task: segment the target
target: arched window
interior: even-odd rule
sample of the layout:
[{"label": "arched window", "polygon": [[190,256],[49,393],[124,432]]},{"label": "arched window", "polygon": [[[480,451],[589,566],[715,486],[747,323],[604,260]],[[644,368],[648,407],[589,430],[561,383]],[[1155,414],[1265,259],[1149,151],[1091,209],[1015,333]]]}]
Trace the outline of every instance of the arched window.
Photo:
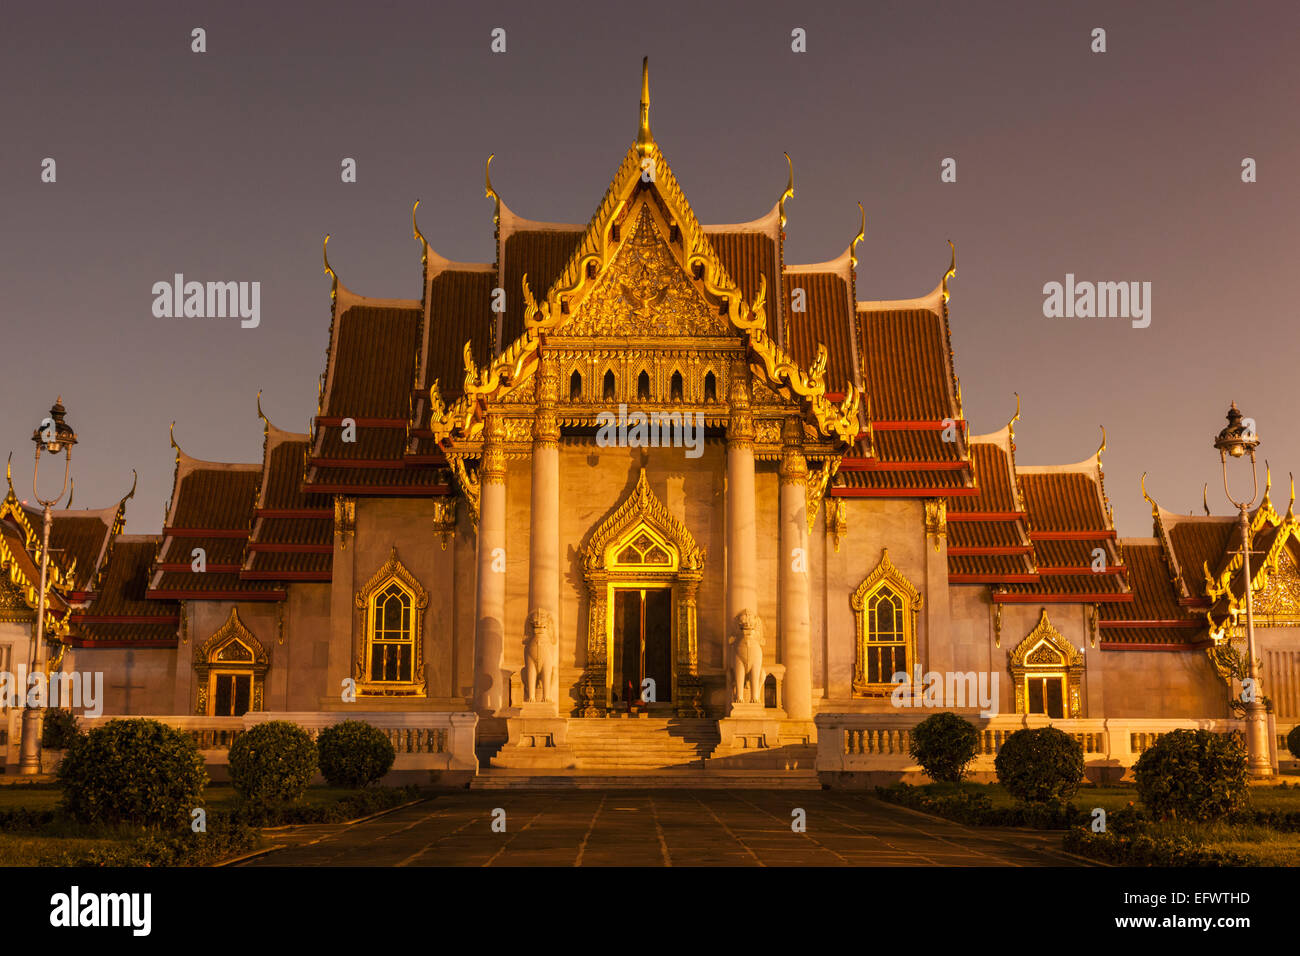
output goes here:
[{"label": "arched window", "polygon": [[580,401],[582,394],[582,375],[576,370],[571,374],[570,385],[570,393],[569,395],[570,401]]},{"label": "arched window", "polygon": [[650,380],[647,372],[643,369],[638,376],[637,384],[638,400],[643,402],[650,401]]},{"label": "arched window", "polygon": [[706,374],[704,381],[704,400],[707,402],[717,402],[717,388],[715,374],[711,371]]},{"label": "arched window", "polygon": [[1084,668],[1083,654],[1068,641],[1050,622],[1044,607],[1036,627],[1010,654],[1008,662],[1015,686],[1016,712],[1022,714],[1039,714],[1052,718],[1072,718],[1081,716],[1081,681]]},{"label": "arched window", "polygon": [[367,679],[376,682],[410,682],[414,653],[413,607],[412,594],[396,580],[392,580],[372,597],[370,607],[372,622],[370,646],[370,671]]},{"label": "arched window", "polygon": [[226,623],[196,650],[194,661],[197,694],[196,713],[207,716],[238,717],[250,711],[264,710],[264,678],[269,665],[269,658],[263,646],[241,620],[236,607],[232,609]]},{"label": "arched window", "polygon": [[679,402],[683,400],[683,380],[680,371],[674,371],[670,381],[670,401]]},{"label": "arched window", "polygon": [[389,559],[356,595],[356,606],[361,615],[358,653],[356,657],[355,673],[358,694],[369,696],[419,696],[425,693],[423,649],[423,612],[428,602],[427,594],[398,558],[394,547]]},{"label": "arched window", "polygon": [[616,390],[615,377],[612,370],[607,370],[603,379],[603,399],[607,402],[612,402],[616,400]]},{"label": "arched window", "polygon": [[856,645],[853,691],[856,696],[881,697],[891,694],[896,683],[894,675],[901,672],[910,675],[915,666],[917,617],[923,602],[919,593],[891,562],[885,548],[880,564],[855,590],[850,601],[856,620]]}]

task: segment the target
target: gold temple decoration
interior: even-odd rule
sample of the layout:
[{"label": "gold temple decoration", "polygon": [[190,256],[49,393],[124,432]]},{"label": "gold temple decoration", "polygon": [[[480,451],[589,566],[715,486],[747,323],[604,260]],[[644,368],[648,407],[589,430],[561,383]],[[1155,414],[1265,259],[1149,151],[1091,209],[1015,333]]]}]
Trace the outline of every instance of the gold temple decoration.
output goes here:
[{"label": "gold temple decoration", "polygon": [[1097,645],[1099,628],[1099,605],[1094,604],[1089,607],[1089,616],[1088,621],[1090,642],[1090,646],[1095,649]]},{"label": "gold temple decoration", "polygon": [[[852,687],[854,696],[884,697],[892,694],[895,684],[890,678],[899,670],[909,674],[917,664],[917,634],[923,601],[921,594],[892,562],[885,547],[877,567],[858,585],[850,597],[850,603],[855,619],[855,657]],[[901,667],[891,666],[889,675],[882,680],[870,681],[870,659],[873,648],[878,651],[885,647],[902,647],[904,658]],[[884,635],[898,635],[896,640],[885,641],[880,638]]]},{"label": "gold temple decoration", "polygon": [[950,299],[950,292],[948,286],[948,281],[955,276],[956,272],[955,255],[955,245],[952,240],[947,240],[951,250],[951,256],[950,265],[941,280],[941,289],[943,302],[946,305]]},{"label": "gold temple decoration", "polygon": [[202,644],[196,647],[193,661],[196,689],[195,714],[209,716],[215,703],[215,680],[222,675],[246,675],[251,678],[250,711],[264,711],[264,683],[269,664],[269,655],[264,646],[240,619],[237,608],[232,607],[226,623]]},{"label": "gold temple decoration", "polygon": [[[825,398],[824,368],[807,372],[766,334],[766,278],[761,278],[753,303],[746,302],[696,218],[648,129],[648,65],[643,63],[641,123],[637,142],[630,148],[571,258],[549,289],[533,292],[524,276],[520,283],[525,305],[523,333],[480,369],[466,345],[464,394],[439,417],[431,417],[430,426],[436,441],[446,449],[479,440],[489,408],[532,380],[539,358],[542,333],[566,334],[583,301],[590,297],[634,229],[643,208],[668,228],[672,255],[688,282],[697,284],[698,293],[725,318],[724,326],[749,352],[754,368],[778,394],[801,405],[823,436],[846,446],[858,439],[860,394],[853,385],[838,405]],[[636,288],[624,299],[636,311],[644,312],[663,286]],[[644,162],[653,162],[653,176],[643,181]],[[488,196],[499,200],[486,177]]]},{"label": "gold temple decoration", "polygon": [[502,203],[499,194],[495,191],[490,178],[490,166],[495,154],[489,154],[485,167],[485,197],[494,201],[495,207],[493,223],[498,228],[500,224],[500,216]]},{"label": "gold temple decoration", "polygon": [[935,552],[939,551],[942,543],[946,536],[947,527],[946,520],[946,504],[945,499],[937,498],[925,500],[925,534],[931,539]]},{"label": "gold temple decoration", "polygon": [[[397,549],[393,545],[388,559],[356,594],[354,600],[357,616],[354,668],[358,696],[383,697],[401,697],[423,696],[426,689],[424,655],[424,613],[429,601],[428,594],[398,557]],[[400,605],[401,639],[388,638],[392,630],[379,631],[380,622],[391,629],[395,602]],[[374,671],[376,644],[384,645],[380,649],[380,666],[395,670],[397,676],[377,675]],[[407,649],[410,656],[402,665],[402,649]],[[403,666],[410,676],[400,677]]]},{"label": "gold temple decoration", "polygon": [[839,553],[841,539],[847,535],[847,509],[845,499],[837,497],[826,498],[826,533],[832,537],[835,552]]},{"label": "gold temple decoration", "polygon": [[781,195],[778,201],[779,217],[780,226],[783,231],[787,222],[785,210],[785,202],[794,196],[793,168],[791,159],[788,152],[784,153],[788,165],[789,171],[788,182],[786,188]]},{"label": "gold temple decoration", "polygon": [[434,513],[433,518],[433,531],[440,537],[441,549],[445,552],[455,534],[456,516],[456,497],[438,497],[432,499]]},{"label": "gold temple decoration", "polygon": [[336,301],[339,282],[337,275],[331,266],[328,259],[328,243],[330,235],[326,234],[323,242],[322,253],[324,265],[324,272],[331,277],[331,288],[330,297],[332,302]]},{"label": "gold temple decoration", "polygon": [[1050,622],[1044,607],[1037,625],[1009,656],[1008,667],[1014,681],[1016,714],[1027,714],[1027,701],[1028,681],[1035,678],[1060,678],[1064,695],[1063,718],[1074,718],[1081,716],[1081,681],[1084,668],[1083,654],[1068,641]]},{"label": "gold temple decoration", "polygon": [[865,209],[860,201],[858,207],[860,212],[861,222],[860,229],[851,242],[849,249],[849,255],[852,268],[856,269],[858,262],[856,255],[856,246],[865,239]]},{"label": "gold temple decoration", "polygon": [[[992,612],[994,635],[994,642],[996,649],[1001,647],[1002,616],[1003,608],[1001,602],[993,601],[991,608]],[[990,588],[990,594],[992,598],[992,588]]]},{"label": "gold temple decoration", "polygon": [[[613,639],[613,592],[616,586],[670,587],[672,592],[673,699],[678,716],[703,717],[703,686],[700,678],[696,602],[706,554],[683,523],[675,517],[650,488],[643,468],[631,493],[595,528],[583,550],[583,572],[588,591],[587,664],[579,685],[579,717],[601,717],[610,705],[612,669],[609,665],[610,646]],[[632,562],[619,560],[632,547],[643,559]],[[651,561],[643,560],[648,553],[656,557]]]},{"label": "gold temple decoration", "polygon": [[335,494],[334,501],[334,527],[340,550],[346,550],[349,543],[355,535],[356,517],[356,503],[355,498]]},{"label": "gold temple decoration", "polygon": [[413,205],[411,217],[412,217],[413,238],[421,243],[422,249],[421,260],[422,266],[427,266],[429,245],[427,240],[422,233],[418,225],[416,215],[420,201],[417,199]]},{"label": "gold temple decoration", "polygon": [[473,527],[477,530],[479,513],[480,495],[480,481],[477,469],[471,474],[467,467],[463,456],[449,456],[449,462],[457,484],[465,498],[469,510],[469,514]]}]

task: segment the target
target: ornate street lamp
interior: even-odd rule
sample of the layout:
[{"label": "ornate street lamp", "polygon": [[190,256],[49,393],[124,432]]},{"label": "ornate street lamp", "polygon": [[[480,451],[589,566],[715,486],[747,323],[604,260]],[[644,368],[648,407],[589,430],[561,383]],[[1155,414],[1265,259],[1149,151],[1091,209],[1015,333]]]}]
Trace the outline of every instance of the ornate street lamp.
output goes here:
[{"label": "ornate street lamp", "polygon": [[[1258,484],[1255,455],[1259,440],[1252,419],[1244,419],[1234,401],[1227,414],[1228,425],[1218,433],[1213,445],[1220,451],[1225,493],[1229,501],[1238,508],[1245,598],[1247,647],[1247,678],[1252,684],[1251,700],[1244,703],[1245,708],[1249,770],[1252,777],[1265,778],[1272,776],[1266,713],[1258,670],[1253,624],[1253,604],[1251,580],[1249,509],[1254,504],[1258,491]],[[1229,491],[1227,459],[1247,457],[1251,462],[1253,486],[1252,497],[1247,501],[1237,501]]]},{"label": "ornate street lamp", "polygon": [[[28,681],[35,675],[41,674],[44,666],[43,645],[50,532],[52,523],[52,508],[62,497],[68,486],[71,447],[77,443],[77,437],[73,429],[65,421],[66,410],[59,396],[49,413],[34,430],[32,439],[36,447],[33,480],[33,493],[43,509],[43,529],[36,629],[32,650]],[[40,741],[41,707],[30,704],[30,695],[23,713],[19,770],[19,775],[34,775],[40,773]],[[63,452],[65,457],[63,484],[59,494],[52,499],[42,499],[36,486],[42,450],[53,456]]]}]

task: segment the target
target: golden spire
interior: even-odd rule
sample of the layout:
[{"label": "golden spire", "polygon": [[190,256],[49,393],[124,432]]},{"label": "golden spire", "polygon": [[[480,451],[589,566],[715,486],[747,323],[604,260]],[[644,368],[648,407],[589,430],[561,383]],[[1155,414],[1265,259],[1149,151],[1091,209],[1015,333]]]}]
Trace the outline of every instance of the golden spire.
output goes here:
[{"label": "golden spire", "polygon": [[649,91],[648,56],[643,58],[643,70],[641,92],[639,127],[637,139],[637,150],[639,155],[645,156],[655,144],[650,128],[649,117]]},{"label": "golden spire", "polygon": [[176,455],[176,463],[179,464],[180,458],[183,453],[180,447],[174,437],[175,420],[174,419],[169,428],[169,441],[172,448],[175,449]]},{"label": "golden spire", "polygon": [[955,260],[955,245],[952,240],[948,240],[951,250],[951,260],[950,265],[941,282],[943,300],[946,305],[950,298],[950,293],[948,287],[948,280],[955,276],[956,269]]},{"label": "golden spire", "polygon": [[1106,433],[1104,425],[1098,427],[1100,427],[1102,435],[1101,442],[1097,451],[1094,456],[1097,460],[1099,467],[1101,463],[1101,454],[1105,451],[1107,446]]},{"label": "golden spire", "polygon": [[412,214],[412,225],[414,234],[413,238],[422,243],[422,254],[421,259],[422,265],[427,265],[428,249],[428,242],[421,232],[416,219],[416,213],[421,200],[417,199],[413,205]]},{"label": "golden spire", "polygon": [[1288,510],[1285,516],[1287,520],[1292,520],[1294,517],[1293,509],[1295,501],[1295,487],[1294,474],[1289,472],[1290,482],[1290,498],[1288,506]]},{"label": "golden spire", "polygon": [[793,170],[792,161],[787,151],[785,154],[789,169],[788,185],[778,201],[780,224],[781,229],[784,230],[787,221],[784,206],[786,200],[794,196]]},{"label": "golden spire", "polygon": [[8,496],[17,499],[12,485],[12,450],[9,454],[6,467],[6,476],[8,487]]},{"label": "golden spire", "polygon": [[861,224],[859,232],[853,239],[849,248],[850,260],[853,268],[856,268],[858,262],[855,251],[857,245],[865,239],[865,211],[861,201],[857,204],[860,211]]},{"label": "golden spire", "polygon": [[324,272],[331,277],[332,281],[330,297],[332,302],[336,299],[339,282],[337,275],[331,266],[328,260],[328,253],[327,249],[330,236],[328,233],[324,239],[322,252],[324,264]]},{"label": "golden spire", "polygon": [[1020,397],[1018,392],[1013,392],[1016,402],[1016,407],[1014,415],[1009,421],[1007,426],[1009,437],[1014,441],[1014,426],[1021,416],[1021,404]]},{"label": "golden spire", "polygon": [[258,417],[264,422],[264,438],[273,424],[265,414],[259,401],[263,390],[259,389],[257,393],[256,405]]},{"label": "golden spire", "polygon": [[119,508],[128,500],[133,499],[136,492],[138,477],[136,470],[133,468],[133,482],[131,488],[125,496],[119,501]]},{"label": "golden spire", "polygon": [[1153,518],[1158,520],[1159,516],[1159,507],[1152,497],[1148,493],[1146,489],[1145,484],[1147,473],[1143,472],[1140,479],[1140,485],[1142,494],[1145,500],[1151,505]]},{"label": "golden spire", "polygon": [[490,179],[490,166],[494,157],[494,153],[487,158],[485,169],[485,197],[493,200],[495,204],[494,219],[494,226],[499,226],[500,222],[501,202],[499,195],[495,190]]}]

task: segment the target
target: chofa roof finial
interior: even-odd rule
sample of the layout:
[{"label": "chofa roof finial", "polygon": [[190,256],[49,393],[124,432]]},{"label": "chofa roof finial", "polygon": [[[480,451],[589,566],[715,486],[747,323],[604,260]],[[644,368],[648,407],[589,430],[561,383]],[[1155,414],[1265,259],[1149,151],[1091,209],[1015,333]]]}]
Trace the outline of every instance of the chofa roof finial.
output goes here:
[{"label": "chofa roof finial", "polygon": [[339,282],[337,275],[330,265],[328,258],[328,242],[330,238],[330,234],[326,234],[324,238],[322,251],[324,266],[324,272],[331,277],[332,281],[330,297],[332,302],[336,299]]},{"label": "chofa roof finial", "polygon": [[792,161],[787,151],[784,155],[787,160],[789,170],[788,183],[778,202],[780,226],[783,231],[787,221],[784,205],[787,199],[792,198],[794,194],[793,171]]},{"label": "chofa roof finial", "polygon": [[640,104],[639,129],[637,139],[637,145],[638,153],[643,156],[647,154],[654,143],[649,121],[649,96],[648,55],[643,60],[643,67]]}]

